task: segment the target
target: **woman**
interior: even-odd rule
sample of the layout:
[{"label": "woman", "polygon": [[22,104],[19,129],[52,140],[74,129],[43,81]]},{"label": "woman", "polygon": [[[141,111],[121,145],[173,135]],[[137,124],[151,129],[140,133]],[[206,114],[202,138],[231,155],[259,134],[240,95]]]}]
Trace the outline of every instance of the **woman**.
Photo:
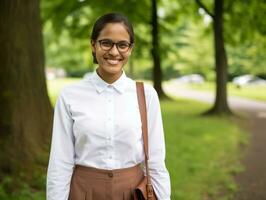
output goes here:
[{"label": "woman", "polygon": [[[131,54],[134,42],[134,34],[132,26],[125,16],[115,13],[111,13],[102,16],[95,22],[91,37],[92,52],[94,61],[99,67],[91,74],[78,83],[64,88],[59,95],[55,106],[52,142],[47,177],[47,200],[100,200],[104,199],[109,200],[131,199],[133,190],[143,178],[144,171],[144,156],[141,123],[137,98],[135,82],[126,76],[123,67]],[[148,119],[149,141],[149,164],[151,179],[158,200],[170,200],[170,182],[169,175],[164,163],[165,155],[165,147],[162,122],[159,101],[156,91],[150,86],[145,85],[145,93]]]}]

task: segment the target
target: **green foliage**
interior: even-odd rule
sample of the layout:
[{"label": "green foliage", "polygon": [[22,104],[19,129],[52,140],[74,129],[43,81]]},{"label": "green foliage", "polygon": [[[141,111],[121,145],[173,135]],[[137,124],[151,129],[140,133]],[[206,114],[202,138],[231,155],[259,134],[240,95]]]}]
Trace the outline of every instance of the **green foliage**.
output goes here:
[{"label": "green foliage", "polygon": [[[150,53],[151,45],[150,6],[150,1],[146,0],[141,3],[135,0],[118,0],[111,3],[107,0],[99,1],[68,1],[58,0],[50,1],[42,1],[42,15],[45,23],[44,30],[47,66],[64,67],[71,76],[80,76],[87,71],[91,71],[93,68],[90,45],[90,32],[93,24],[97,17],[107,12],[120,12],[126,14],[134,24],[136,36],[136,42],[131,59],[134,73],[133,77],[144,77],[151,78],[152,70],[152,62]],[[209,17],[203,11],[199,12],[199,8],[195,0],[162,0],[158,2],[159,24],[159,35],[161,42],[161,51],[162,66],[165,76],[165,80],[180,74],[197,73],[203,74],[209,80],[214,80],[214,62],[212,28],[212,20],[205,24],[203,20]],[[266,45],[264,20],[266,4],[262,1],[233,1],[225,0],[224,29],[224,36],[228,53],[229,71],[229,76],[232,77],[236,75],[247,73],[258,74],[265,74],[266,67],[264,65],[266,57],[264,53]],[[213,0],[202,0],[209,12],[213,12]]]},{"label": "green foliage", "polygon": [[202,22],[201,23],[199,22],[198,24],[190,23],[189,24],[187,32],[187,36],[185,40],[188,45],[180,51],[180,59],[176,67],[178,68],[182,75],[185,74],[198,73],[203,75],[209,80],[214,80],[214,61],[213,44],[212,40],[210,40],[211,35],[205,33],[204,29],[206,25]]},{"label": "green foliage", "polygon": [[240,43],[236,49],[234,46],[228,46],[229,62],[229,74],[233,76],[250,73],[250,74],[257,75],[266,75],[266,57],[264,51],[265,53],[266,47],[266,42],[265,37],[260,36],[262,35],[255,34],[254,36],[254,40],[252,41],[246,41],[241,44]]},{"label": "green foliage", "polygon": [[35,177],[34,181],[32,181],[31,185],[27,184],[22,177],[16,177],[16,178],[9,176],[4,177],[0,184],[0,199],[3,200],[45,200],[45,188],[46,178],[45,174],[39,174],[39,173],[34,176]]},{"label": "green foliage", "polygon": [[247,41],[253,41],[256,34],[263,36],[265,36],[266,32],[266,26],[265,22],[266,12],[266,1],[246,1],[238,0],[232,1],[228,0],[226,1],[225,14],[224,18],[225,20],[225,37],[227,41],[232,44],[237,45]]},{"label": "green foliage", "polygon": [[46,66],[53,67],[62,67],[67,71],[68,75],[77,76],[81,76],[84,72],[88,71],[92,71],[93,67],[92,61],[92,57],[90,53],[91,51],[88,38],[87,41],[81,40],[71,37],[69,32],[65,30],[59,35],[55,35],[52,30],[51,23],[47,22],[44,29],[45,46],[46,46],[45,50],[46,56]]}]

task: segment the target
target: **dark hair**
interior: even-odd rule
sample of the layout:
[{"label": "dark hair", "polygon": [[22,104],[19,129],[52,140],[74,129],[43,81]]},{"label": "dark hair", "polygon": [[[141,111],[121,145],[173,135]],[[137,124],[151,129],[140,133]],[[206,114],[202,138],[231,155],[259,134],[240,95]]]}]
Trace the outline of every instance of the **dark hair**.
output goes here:
[{"label": "dark hair", "polygon": [[[107,23],[123,23],[130,37],[130,43],[134,43],[134,32],[133,27],[131,23],[126,16],[123,15],[118,13],[108,13],[98,18],[94,24],[91,35],[91,40],[95,42],[100,34],[100,33]],[[98,63],[96,59],[96,57],[95,53],[92,52],[93,57],[93,61],[96,65]]]}]

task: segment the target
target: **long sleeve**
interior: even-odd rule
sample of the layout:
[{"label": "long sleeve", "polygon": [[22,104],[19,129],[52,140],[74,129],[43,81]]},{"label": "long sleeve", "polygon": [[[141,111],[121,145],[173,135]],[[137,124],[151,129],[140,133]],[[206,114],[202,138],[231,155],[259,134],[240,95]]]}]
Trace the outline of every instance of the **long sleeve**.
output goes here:
[{"label": "long sleeve", "polygon": [[149,165],[151,180],[156,194],[159,200],[170,200],[170,195],[171,191],[169,174],[165,165],[165,144],[163,127],[161,114],[160,105],[157,93],[154,88],[150,88],[148,93],[150,94],[149,100],[147,103],[148,130],[149,155]]},{"label": "long sleeve", "polygon": [[62,91],[57,100],[54,111],[54,116],[52,136],[52,141],[51,146],[49,163],[47,175],[47,200],[67,200],[68,198],[70,187],[71,177],[73,172],[74,162],[74,155],[75,157],[74,148],[73,125],[73,120],[72,120],[68,105],[66,103],[63,96],[63,92]]}]

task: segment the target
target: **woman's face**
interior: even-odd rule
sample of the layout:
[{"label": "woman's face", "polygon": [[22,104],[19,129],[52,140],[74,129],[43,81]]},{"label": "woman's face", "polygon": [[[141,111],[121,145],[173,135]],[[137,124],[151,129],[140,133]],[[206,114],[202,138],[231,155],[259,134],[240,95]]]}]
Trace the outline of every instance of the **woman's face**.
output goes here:
[{"label": "woman's face", "polygon": [[[124,48],[123,44],[130,44],[130,38],[128,33],[126,29],[122,23],[109,23],[105,25],[105,26],[101,31],[96,41],[92,41],[92,51],[95,53],[97,61],[99,65],[99,71],[104,73],[101,74],[119,75],[121,74],[123,66],[125,65],[131,53],[132,49],[131,46],[126,52],[120,50]],[[109,46],[107,45],[111,43],[109,42],[120,43],[117,45],[113,45],[113,47],[109,50],[105,50],[107,49],[103,46]],[[103,41],[102,42],[101,46],[99,41]],[[117,46],[121,46],[118,49]]]},{"label": "woman's face", "polygon": [[[125,65],[131,53],[132,49],[131,46],[127,51],[123,52],[123,48],[128,48],[124,45],[130,44],[130,38],[129,34],[126,29],[122,23],[109,23],[105,25],[105,26],[101,31],[96,41],[92,41],[92,51],[95,53],[97,61],[99,65],[99,72],[103,74],[116,75],[120,75],[122,71],[123,66]],[[120,43],[117,45],[113,45],[111,49],[107,50],[108,49],[108,45],[111,46],[112,42],[115,43]]]}]

